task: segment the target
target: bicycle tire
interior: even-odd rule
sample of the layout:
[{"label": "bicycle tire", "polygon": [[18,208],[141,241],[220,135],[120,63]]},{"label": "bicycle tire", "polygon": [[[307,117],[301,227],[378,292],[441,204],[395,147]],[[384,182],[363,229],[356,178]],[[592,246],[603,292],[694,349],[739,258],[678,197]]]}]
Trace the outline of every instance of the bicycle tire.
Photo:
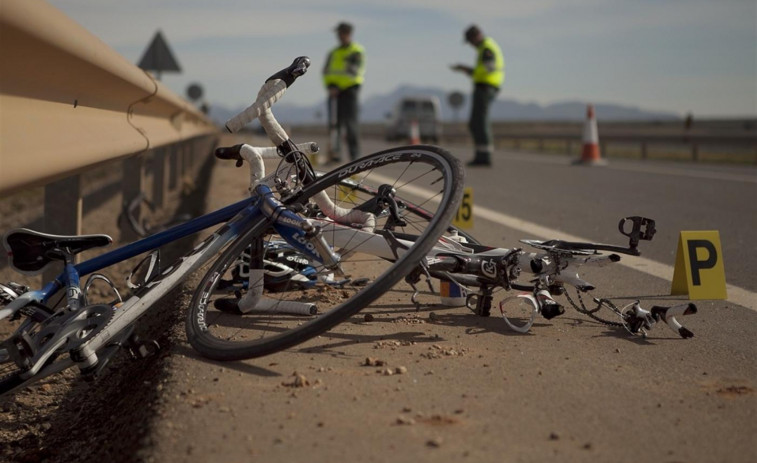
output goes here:
[{"label": "bicycle tire", "polygon": [[[3,355],[2,349],[0,349],[0,396],[17,388],[28,382],[34,382],[35,378],[23,379],[20,376],[22,371],[10,358]],[[14,330],[14,334],[20,330],[25,330],[30,333],[34,331],[34,328],[49,318],[53,314],[50,310],[42,306],[29,306],[29,310],[25,309],[19,312],[22,318],[17,321],[17,325]]]},{"label": "bicycle tire", "polygon": [[[284,315],[275,311],[266,313],[232,314],[214,309],[217,303],[213,295],[243,292],[243,286],[220,289],[237,258],[248,246],[252,239],[261,238],[268,225],[264,223],[257,223],[227,248],[207,271],[193,297],[186,319],[186,332],[190,344],[202,355],[215,360],[239,360],[267,355],[292,347],[327,331],[361,310],[389,290],[411,271],[433,246],[449,225],[462,197],[463,173],[460,161],[445,150],[435,146],[417,145],[389,149],[363,157],[329,172],[304,188],[295,200],[284,202],[290,205],[303,204],[319,192],[327,192],[338,204],[340,180],[348,176],[359,178],[358,183],[383,182],[388,178],[395,189],[409,188],[411,181],[413,194],[419,195],[426,185],[431,185],[434,200],[428,202],[430,216],[426,222],[415,221],[407,227],[419,233],[406,251],[395,260],[373,259],[370,266],[357,258],[358,253],[350,253],[349,243],[339,249],[350,271],[370,272],[369,283],[361,287],[356,282],[364,278],[352,279],[338,289],[336,300],[329,300],[333,294],[331,284],[320,281],[315,294],[300,290],[299,298],[317,297],[320,304],[334,304],[324,312],[303,322],[303,318]],[[330,244],[341,227],[329,230],[324,228],[323,235]],[[376,229],[387,230],[387,221],[377,223]],[[394,226],[393,232],[406,236]],[[360,230],[348,228],[347,232]],[[318,294],[319,288],[325,294]]]}]

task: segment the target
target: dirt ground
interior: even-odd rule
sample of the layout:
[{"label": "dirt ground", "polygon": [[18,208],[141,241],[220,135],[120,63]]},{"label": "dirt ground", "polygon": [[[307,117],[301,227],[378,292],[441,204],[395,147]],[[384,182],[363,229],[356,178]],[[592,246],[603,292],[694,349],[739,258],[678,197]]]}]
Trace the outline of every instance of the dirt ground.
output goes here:
[{"label": "dirt ground", "polygon": [[[438,305],[432,295],[418,312],[410,305],[409,294],[400,287],[334,330],[295,348],[260,359],[222,363],[200,358],[185,341],[183,313],[199,275],[167,297],[140,329],[164,345],[158,356],[137,362],[124,359],[93,385],[80,380],[73,371],[32,386],[0,402],[0,461],[227,462],[332,461],[369,462],[504,462],[569,461],[749,462],[757,460],[757,369],[754,336],[757,320],[756,312],[725,303],[702,303],[698,315],[687,321],[697,337],[684,341],[662,327],[647,339],[629,337],[625,332],[599,324],[573,311],[550,321],[540,320],[526,336],[512,332],[499,317],[480,318],[463,307],[450,308]],[[245,195],[247,172],[219,162],[213,166],[205,208],[213,209]],[[101,226],[112,219],[97,219],[94,212],[86,220]],[[670,282],[653,283],[664,289]]]}]

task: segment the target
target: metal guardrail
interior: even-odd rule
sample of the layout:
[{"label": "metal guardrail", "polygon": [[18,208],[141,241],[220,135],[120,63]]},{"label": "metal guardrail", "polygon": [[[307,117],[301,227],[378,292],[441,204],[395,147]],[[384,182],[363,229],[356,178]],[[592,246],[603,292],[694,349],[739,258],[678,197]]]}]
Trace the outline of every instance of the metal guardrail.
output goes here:
[{"label": "metal guardrail", "polygon": [[25,187],[44,184],[78,173],[93,165],[216,132],[214,124],[190,103],[178,96],[56,9],[41,0],[3,0],[0,28],[2,35],[0,44],[0,194],[5,195]]},{"label": "metal guardrail", "polygon": [[[96,166],[106,165],[121,176],[121,198],[127,201],[149,189],[152,203],[163,207],[168,191],[180,192],[184,181],[193,179],[200,164],[196,161],[211,154],[219,133],[212,121],[190,103],[178,96],[56,9],[42,0],[3,0],[0,15],[0,199],[26,188],[44,185],[44,231],[59,234],[81,234],[84,185],[80,174]],[[135,240],[134,232],[125,224],[121,230],[121,241]],[[145,168],[146,161],[151,168],[148,176]],[[47,280],[56,276],[48,271]]]}]

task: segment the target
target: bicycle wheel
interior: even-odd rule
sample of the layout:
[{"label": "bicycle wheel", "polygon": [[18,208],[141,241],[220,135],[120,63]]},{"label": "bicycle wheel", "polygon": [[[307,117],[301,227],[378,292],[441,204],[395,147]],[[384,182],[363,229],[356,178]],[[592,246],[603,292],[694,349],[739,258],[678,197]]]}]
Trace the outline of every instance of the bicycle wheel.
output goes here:
[{"label": "bicycle wheel", "polygon": [[[2,321],[2,332],[10,334],[25,333],[31,336],[35,333],[42,323],[49,318],[52,314],[47,308],[39,306],[27,306],[17,313],[21,315],[17,318]],[[20,386],[27,381],[20,377],[21,370],[13,360],[8,352],[5,343],[0,343],[0,396]]]},{"label": "bicycle wheel", "polygon": [[[339,182],[339,186],[344,203],[354,207],[367,203],[372,200],[381,198],[382,193],[379,189],[372,186],[357,182],[349,177]],[[401,215],[407,218],[412,218],[414,217],[422,222],[426,222],[432,218],[433,213],[427,210],[424,205],[418,204],[406,198],[397,198],[398,207]],[[444,234],[455,234],[464,238],[463,243],[481,244],[478,240],[469,233],[453,225],[449,225]],[[320,176],[326,175],[319,172]]]},{"label": "bicycle wheel", "polygon": [[[463,172],[459,161],[446,151],[432,145],[393,148],[358,159],[319,178],[286,203],[303,215],[319,221],[325,239],[341,256],[341,276],[315,262],[299,262],[315,271],[304,281],[301,267],[290,267],[299,277],[281,281],[281,265],[269,270],[264,277],[263,294],[267,301],[265,311],[260,306],[242,314],[239,309],[251,284],[260,282],[252,278],[245,281],[242,256],[253,241],[255,247],[248,258],[258,263],[252,268],[270,267],[266,252],[282,239],[271,232],[266,224],[257,224],[225,250],[204,276],[190,306],[186,326],[189,341],[196,350],[207,357],[220,360],[235,360],[263,356],[291,347],[325,332],[370,304],[388,291],[416,266],[447,228],[461,199],[463,183]],[[361,210],[375,214],[376,224],[372,233],[338,224],[325,218],[312,199],[324,192],[337,206]],[[354,191],[345,191],[343,180],[349,177],[357,184],[386,192],[382,201],[375,201],[375,195],[368,195],[363,202]],[[366,239],[393,245],[394,259],[365,252]],[[308,303],[317,310],[317,314],[293,315],[280,310],[290,301]],[[410,214],[388,197],[412,198],[415,204],[422,204],[428,215]]]}]

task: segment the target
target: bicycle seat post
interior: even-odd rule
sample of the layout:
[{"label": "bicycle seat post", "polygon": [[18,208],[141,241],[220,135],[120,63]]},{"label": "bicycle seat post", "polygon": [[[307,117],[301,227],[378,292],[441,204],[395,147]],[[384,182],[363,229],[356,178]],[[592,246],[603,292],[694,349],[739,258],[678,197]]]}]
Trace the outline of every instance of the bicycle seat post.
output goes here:
[{"label": "bicycle seat post", "polygon": [[62,276],[64,280],[60,282],[66,292],[67,306],[70,310],[75,311],[81,308],[82,304],[82,292],[80,286],[80,278],[75,266],[75,255],[66,247],[56,247],[49,253],[56,258],[63,261],[64,265],[64,270]]}]

